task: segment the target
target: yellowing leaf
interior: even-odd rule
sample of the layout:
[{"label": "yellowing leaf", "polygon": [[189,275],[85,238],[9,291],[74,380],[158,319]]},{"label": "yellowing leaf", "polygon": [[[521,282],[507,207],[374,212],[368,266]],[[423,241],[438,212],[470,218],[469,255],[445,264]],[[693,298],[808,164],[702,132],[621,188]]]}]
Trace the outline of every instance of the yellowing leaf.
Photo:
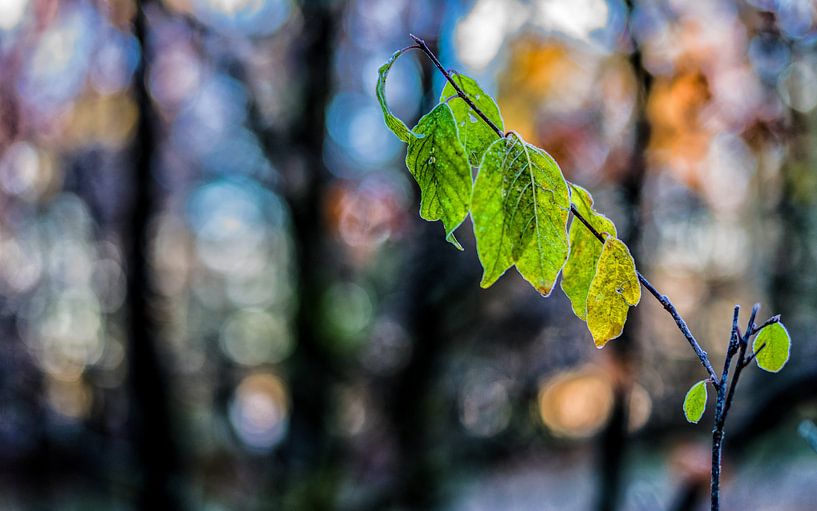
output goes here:
[{"label": "yellowing leaf", "polygon": [[[581,221],[574,219],[571,224],[569,232],[569,254],[562,273],[561,287],[566,296],[570,299],[573,311],[580,319],[585,320],[587,316],[587,297],[591,282],[596,272],[597,263],[602,251],[602,245],[599,241]],[[607,233],[613,237],[617,235],[615,225],[605,216],[596,212],[592,209],[593,201],[592,196],[584,189],[574,184],[570,184],[571,190],[571,201],[576,207],[579,213],[600,233]]]},{"label": "yellowing leaf", "polygon": [[708,396],[706,384],[706,380],[702,380],[693,385],[686,394],[683,405],[683,410],[687,421],[691,423],[698,423],[704,413]]},{"label": "yellowing leaf", "polygon": [[785,365],[789,359],[790,354],[791,340],[787,330],[782,323],[777,322],[765,327],[759,332],[754,341],[753,346],[753,351],[757,354],[755,358],[758,366],[762,369],[766,371],[775,373],[780,371]]},{"label": "yellowing leaf", "polygon": [[406,160],[407,167],[417,182],[421,191],[420,216],[428,221],[442,220],[445,230],[447,240],[461,250],[461,246],[453,235],[453,231],[459,226],[467,215],[470,206],[472,186],[471,170],[463,147],[459,141],[456,124],[450,108],[445,104],[438,104],[432,111],[422,117],[410,135]]},{"label": "yellowing leaf", "polygon": [[626,245],[616,238],[609,236],[605,242],[587,296],[587,324],[595,343],[599,349],[609,341],[618,337],[622,332],[630,306],[636,305],[640,300],[641,292],[634,262]]},{"label": "yellowing leaf", "polygon": [[412,137],[410,131],[404,122],[398,118],[393,114],[388,106],[385,95],[385,86],[388,73],[391,67],[399,56],[403,53],[403,49],[394,53],[390,59],[378,69],[378,79],[376,87],[376,95],[382,110],[384,117],[385,124],[398,138],[404,142],[409,142]]},{"label": "yellowing leaf", "polygon": [[482,287],[490,287],[514,262],[522,276],[542,294],[548,296],[566,258],[568,250],[566,226],[570,201],[567,185],[557,164],[547,153],[527,143],[514,133],[494,142],[484,155],[474,187],[472,214],[479,258],[484,268]]},{"label": "yellowing leaf", "polygon": [[[447,81],[440,98],[440,102],[447,102],[451,108],[458,126],[460,140],[465,148],[471,166],[478,166],[484,153],[491,144],[499,138],[496,132],[476,114],[464,100],[458,96],[456,90]],[[504,129],[503,121],[495,101],[479,87],[475,80],[463,75],[456,73],[451,77],[469,98],[500,130]]]}]

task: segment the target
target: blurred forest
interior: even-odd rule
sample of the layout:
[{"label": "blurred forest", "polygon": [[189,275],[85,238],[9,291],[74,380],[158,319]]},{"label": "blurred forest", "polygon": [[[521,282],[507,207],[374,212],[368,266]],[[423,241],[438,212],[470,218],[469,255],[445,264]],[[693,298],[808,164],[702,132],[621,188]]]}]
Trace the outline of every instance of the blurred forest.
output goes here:
[{"label": "blurred forest", "polygon": [[[567,178],[593,191],[599,209],[614,219],[643,273],[676,303],[718,368],[728,343],[733,304],[763,303],[761,317],[781,313],[793,340],[792,359],[780,376],[747,371],[727,428],[723,509],[811,510],[817,500],[817,86],[817,4],[811,0],[142,0],[0,0],[0,511],[173,509],[206,510],[704,510],[708,491],[711,409],[698,427],[685,422],[681,407],[685,389],[706,375],[666,312],[648,297],[631,313],[625,335],[600,352],[560,292],[545,301],[513,271],[488,291],[479,289],[480,269],[469,222],[456,233],[467,249],[459,253],[444,241],[441,227],[418,219],[417,190],[405,168],[403,145],[385,127],[373,93],[379,66],[414,33],[428,41],[446,66],[473,76],[498,100],[506,126],[555,155]],[[417,51],[396,63],[387,86],[391,107],[410,125],[437,100],[444,80]]]}]

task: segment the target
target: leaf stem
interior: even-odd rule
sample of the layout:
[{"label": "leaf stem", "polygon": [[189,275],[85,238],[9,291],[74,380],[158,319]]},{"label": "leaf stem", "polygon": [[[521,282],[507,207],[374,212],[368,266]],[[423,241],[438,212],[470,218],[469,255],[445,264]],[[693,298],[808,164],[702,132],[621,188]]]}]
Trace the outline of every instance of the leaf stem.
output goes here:
[{"label": "leaf stem", "polygon": [[744,365],[748,365],[767,345],[765,341],[759,348],[748,356],[743,362]]}]

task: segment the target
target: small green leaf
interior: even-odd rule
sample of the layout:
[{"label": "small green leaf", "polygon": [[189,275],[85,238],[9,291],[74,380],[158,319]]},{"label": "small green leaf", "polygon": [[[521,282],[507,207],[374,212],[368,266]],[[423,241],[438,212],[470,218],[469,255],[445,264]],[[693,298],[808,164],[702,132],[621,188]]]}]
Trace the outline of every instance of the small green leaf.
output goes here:
[{"label": "small green leaf", "polygon": [[445,104],[438,104],[433,110],[421,118],[410,136],[406,160],[406,165],[421,189],[420,216],[429,221],[442,220],[446,234],[446,239],[462,251],[461,246],[452,233],[463,221],[467,215],[470,206],[472,187],[472,175],[464,149],[458,138],[457,127],[450,107]]},{"label": "small green leaf", "polygon": [[[470,164],[474,166],[479,166],[483,154],[492,143],[499,138],[496,132],[474,113],[468,104],[458,96],[456,90],[447,81],[440,98],[440,103],[447,102],[451,108],[458,126],[460,139],[466,150]],[[468,97],[501,131],[505,128],[496,102],[480,88],[476,81],[464,75],[453,73],[452,78]]]},{"label": "small green leaf", "polygon": [[475,184],[472,202],[472,214],[479,258],[484,269],[481,287],[489,287],[515,262],[519,273],[544,296],[548,295],[567,257],[568,248],[566,227],[570,201],[569,191],[558,165],[547,153],[527,143],[516,134],[512,133],[506,137],[495,141],[488,149],[483,157]]},{"label": "small green leaf", "polygon": [[755,358],[758,366],[763,370],[774,373],[779,372],[785,365],[789,359],[790,355],[791,340],[788,332],[784,325],[778,322],[765,327],[759,332],[754,341],[753,346],[753,351],[757,354]]},{"label": "small green leaf", "polygon": [[609,236],[604,243],[594,276],[589,287],[587,298],[587,324],[597,348],[603,347],[607,342],[620,336],[627,318],[629,307],[637,305],[640,300],[641,292],[634,261],[626,245],[615,237]]},{"label": "small green leaf", "polygon": [[[562,273],[561,287],[566,296],[570,299],[574,314],[584,321],[587,316],[587,297],[591,282],[595,274],[598,261],[602,251],[602,245],[599,241],[581,221],[574,219],[570,225],[569,234],[569,254]],[[592,208],[593,202],[592,196],[584,189],[574,184],[570,184],[571,190],[571,201],[576,207],[579,213],[600,233],[606,233],[614,237],[617,235],[615,226],[612,221],[603,215],[595,212]]]},{"label": "small green leaf", "polygon": [[386,79],[391,67],[399,56],[403,54],[403,50],[399,50],[393,54],[391,58],[383,65],[378,69],[378,79],[376,87],[376,94],[384,116],[385,123],[390,130],[403,142],[409,142],[412,137],[410,131],[404,122],[394,115],[388,106],[385,94]]},{"label": "small green leaf", "polygon": [[686,394],[683,405],[683,410],[687,421],[691,423],[698,423],[704,413],[708,397],[706,384],[706,380],[702,380],[693,385]]}]

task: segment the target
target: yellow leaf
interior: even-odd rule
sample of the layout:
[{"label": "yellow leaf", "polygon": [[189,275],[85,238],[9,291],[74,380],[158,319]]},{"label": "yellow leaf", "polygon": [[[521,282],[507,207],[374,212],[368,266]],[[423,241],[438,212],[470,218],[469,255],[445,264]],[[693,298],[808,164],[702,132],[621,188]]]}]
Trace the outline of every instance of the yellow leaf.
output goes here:
[{"label": "yellow leaf", "polygon": [[[569,255],[562,273],[561,287],[566,296],[570,299],[573,311],[581,320],[586,320],[587,314],[587,297],[589,288],[596,271],[596,267],[602,251],[602,245],[584,224],[577,219],[573,219],[569,231]],[[593,202],[592,196],[584,189],[574,184],[569,184],[572,190],[571,201],[576,207],[579,212],[598,232],[616,236],[616,229],[613,223],[605,216],[592,210]]]},{"label": "yellow leaf", "polygon": [[616,238],[609,236],[605,242],[596,269],[596,273],[591,282],[587,297],[587,324],[597,348],[603,347],[607,342],[620,336],[627,318],[629,307],[637,304],[640,300],[641,292],[634,261],[626,245]]}]

